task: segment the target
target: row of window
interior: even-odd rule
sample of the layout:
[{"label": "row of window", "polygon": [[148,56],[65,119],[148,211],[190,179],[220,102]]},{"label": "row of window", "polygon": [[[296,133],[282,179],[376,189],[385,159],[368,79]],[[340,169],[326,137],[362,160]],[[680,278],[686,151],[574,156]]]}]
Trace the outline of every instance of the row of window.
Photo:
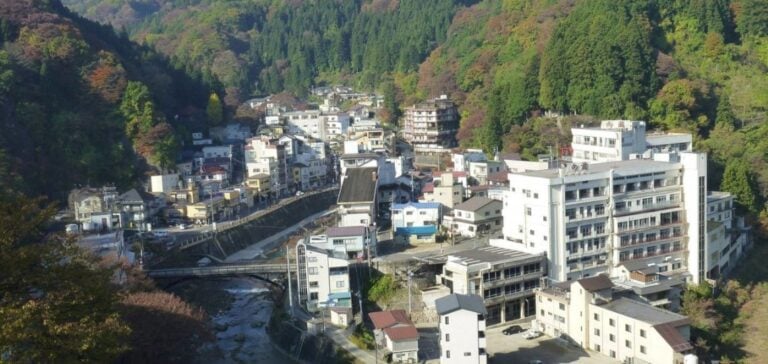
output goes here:
[{"label": "row of window", "polygon": [[538,263],[525,264],[527,265],[506,268],[502,270],[489,272],[483,274],[483,282],[491,282],[502,279],[506,279],[518,276],[523,275],[539,272],[541,271],[541,264],[537,262]]},{"label": "row of window", "polygon": [[527,291],[532,290],[539,287],[540,283],[538,279],[530,280],[521,283],[519,282],[511,284],[501,287],[496,287],[484,290],[484,298],[487,299],[501,296],[502,295],[511,295],[523,291]]}]

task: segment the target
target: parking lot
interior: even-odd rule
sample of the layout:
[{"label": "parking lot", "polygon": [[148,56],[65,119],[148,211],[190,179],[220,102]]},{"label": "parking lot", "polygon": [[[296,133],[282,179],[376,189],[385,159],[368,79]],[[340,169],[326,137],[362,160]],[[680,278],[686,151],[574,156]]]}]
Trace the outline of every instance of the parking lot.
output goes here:
[{"label": "parking lot", "polygon": [[[588,352],[583,349],[569,345],[562,340],[549,337],[545,335],[531,340],[525,340],[524,332],[506,336],[502,334],[502,330],[510,326],[510,324],[486,330],[487,344],[487,350],[490,355],[489,363],[528,363],[532,360],[541,360],[544,364],[567,363],[605,364],[618,362],[598,353]],[[522,324],[523,328],[528,328],[528,324]]]}]

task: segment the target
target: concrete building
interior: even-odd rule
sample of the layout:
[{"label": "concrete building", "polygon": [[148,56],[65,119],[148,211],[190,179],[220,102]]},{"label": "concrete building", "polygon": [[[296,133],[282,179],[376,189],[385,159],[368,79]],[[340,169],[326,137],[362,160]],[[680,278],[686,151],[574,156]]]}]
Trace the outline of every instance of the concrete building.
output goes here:
[{"label": "concrete building", "polygon": [[572,128],[572,146],[573,150],[572,161],[576,163],[593,163],[626,160],[652,157],[652,153],[673,151],[684,152],[692,151],[692,136],[688,134],[646,134],[646,123],[642,121],[618,120],[606,120],[601,122],[600,127],[584,127]]},{"label": "concrete building", "polygon": [[389,351],[392,355],[392,363],[416,363],[418,360],[418,342],[419,334],[412,322],[407,316],[404,310],[394,310],[390,311],[371,312],[369,315],[374,327],[374,333],[376,337],[376,345],[381,345]]},{"label": "concrete building", "polygon": [[413,146],[414,152],[419,153],[444,152],[456,145],[455,135],[459,126],[459,115],[455,105],[445,94],[437,98],[406,108],[402,134],[404,139]]},{"label": "concrete building", "polygon": [[436,310],[439,316],[440,350],[440,364],[468,364],[472,363],[485,364],[489,361],[486,349],[487,345],[485,335],[486,324],[485,317],[487,312],[481,297],[476,295],[452,294],[435,300]]},{"label": "concrete building", "polygon": [[366,226],[347,226],[345,227],[329,227],[326,231],[326,235],[315,235],[310,238],[310,242],[314,246],[328,250],[332,250],[342,254],[349,259],[367,256],[369,252],[375,253],[375,234]]},{"label": "concrete building", "polygon": [[339,226],[368,226],[374,224],[377,213],[377,199],[378,179],[377,168],[366,167],[364,168],[351,168],[347,169],[345,174],[342,178],[341,185],[337,202],[339,206],[339,211],[340,219]]},{"label": "concrete building", "polygon": [[444,224],[448,226],[451,232],[458,235],[469,237],[474,237],[483,234],[488,234],[502,230],[502,202],[484,197],[474,197],[453,207],[452,215],[444,217]]},{"label": "concrete building", "polygon": [[295,111],[282,113],[281,116],[285,121],[289,134],[299,135],[300,134],[322,140],[326,140],[327,132],[326,118],[322,114],[321,110],[306,110],[302,111]]},{"label": "concrete building", "polygon": [[327,138],[331,139],[344,137],[347,133],[350,125],[350,118],[348,114],[344,113],[335,113],[333,114],[326,115],[326,126]]},{"label": "concrete building", "polygon": [[479,162],[486,161],[487,157],[484,152],[480,149],[468,149],[458,153],[452,153],[451,157],[453,164],[453,170],[459,172],[467,172],[469,169],[469,162]]},{"label": "concrete building", "polygon": [[[318,247],[306,240],[298,243],[296,247],[297,281],[299,303],[310,311],[317,311],[332,304],[334,300],[338,301],[344,293],[348,294],[350,290],[348,262],[344,254]],[[340,307],[346,303],[339,303],[332,305]],[[348,306],[351,307],[351,299]]]},{"label": "concrete building", "polygon": [[438,202],[446,209],[443,211],[448,211],[463,201],[465,187],[455,178],[452,173],[443,173],[440,177],[440,182],[436,181],[432,183],[427,183],[422,189],[422,195],[418,200],[421,202]]},{"label": "concrete building", "polygon": [[434,243],[441,219],[440,211],[442,205],[438,203],[420,203],[410,202],[405,204],[393,204],[391,208],[392,215],[391,215],[393,231],[395,236],[411,243]]},{"label": "concrete building", "polygon": [[729,192],[712,191],[707,194],[707,246],[705,254],[704,270],[706,271],[706,277],[711,280],[716,280],[729,273],[734,267],[736,262],[745,252],[749,248],[750,236],[750,230],[745,226],[743,218],[735,216],[733,197]]},{"label": "concrete building", "polygon": [[280,144],[279,139],[272,138],[264,136],[259,136],[247,140],[244,150],[247,174],[249,178],[261,175],[270,175],[270,192],[274,193],[278,195],[287,188],[289,168],[284,145]]},{"label": "concrete building", "polygon": [[614,298],[610,279],[603,275],[567,282],[536,290],[537,316],[532,326],[552,337],[562,337],[587,350],[598,352],[619,361],[635,363],[669,363],[680,364],[697,362],[690,340],[690,327],[688,318],[629,298]]},{"label": "concrete building", "polygon": [[476,249],[457,252],[449,255],[441,273],[437,278],[437,282],[449,288],[452,293],[475,295],[483,297],[487,313],[486,321],[489,326],[530,316],[535,315],[534,289],[540,286],[542,277],[546,274],[546,256],[542,254],[536,255],[494,247],[482,247]]},{"label": "concrete building", "polygon": [[602,273],[616,276],[619,265],[636,261],[658,268],[658,272],[674,272],[689,275],[691,281],[698,283],[706,277],[703,264],[706,245],[707,220],[702,218],[706,212],[706,154],[682,153],[671,161],[635,160],[579,165],[575,164],[565,168],[534,171],[509,175],[511,186],[504,199],[504,239],[490,242],[494,245],[534,253],[546,253],[549,258],[549,276],[558,281],[578,279]]},{"label": "concrete building", "polygon": [[348,129],[347,136],[347,141],[354,141],[358,146],[361,151],[368,152],[386,151],[386,145],[384,135],[384,130],[377,120],[373,119],[363,119],[355,121]]},{"label": "concrete building", "polygon": [[470,177],[479,185],[485,185],[489,183],[489,177],[495,174],[506,172],[506,167],[503,161],[480,161],[476,162],[468,162],[468,172]]}]

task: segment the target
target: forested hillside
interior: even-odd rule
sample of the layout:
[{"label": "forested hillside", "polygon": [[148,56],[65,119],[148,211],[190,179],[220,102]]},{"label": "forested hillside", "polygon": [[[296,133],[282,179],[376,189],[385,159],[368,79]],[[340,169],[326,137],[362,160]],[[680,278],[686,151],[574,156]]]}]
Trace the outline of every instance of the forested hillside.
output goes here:
[{"label": "forested hillside", "polygon": [[354,83],[364,88],[374,88],[383,74],[393,71],[414,71],[430,51],[445,40],[446,32],[455,11],[470,0],[326,0],[306,1],[248,0],[226,1],[202,0],[154,0],[132,1],[64,0],[65,4],[94,20],[107,22],[127,30],[134,40],[145,43],[170,56],[174,64],[225,92],[225,103],[233,108],[246,97],[253,94],[274,93],[286,90],[302,95],[306,94],[317,78],[338,81],[354,74]]},{"label": "forested hillside", "polygon": [[12,190],[32,195],[44,194],[59,200],[75,185],[116,183],[124,187],[136,182],[137,178],[147,167],[162,168],[173,165],[176,158],[180,131],[188,126],[189,117],[165,117],[176,115],[188,105],[204,105],[208,90],[174,69],[152,50],[137,46],[124,37],[117,36],[111,28],[91,22],[71,13],[56,0],[44,1],[20,0],[0,2],[0,109],[2,125],[0,136],[0,186],[4,192]]}]

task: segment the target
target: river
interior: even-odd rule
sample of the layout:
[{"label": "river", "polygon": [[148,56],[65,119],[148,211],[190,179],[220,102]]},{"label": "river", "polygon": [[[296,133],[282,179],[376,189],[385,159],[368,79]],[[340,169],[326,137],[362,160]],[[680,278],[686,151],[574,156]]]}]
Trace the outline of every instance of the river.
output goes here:
[{"label": "river", "polygon": [[173,292],[179,295],[189,302],[203,308],[208,312],[216,338],[215,342],[202,347],[199,359],[199,363],[252,363],[279,364],[293,362],[275,349],[270,342],[266,329],[274,306],[267,284],[258,280],[245,278],[231,278],[229,279],[191,281],[174,288]]}]

